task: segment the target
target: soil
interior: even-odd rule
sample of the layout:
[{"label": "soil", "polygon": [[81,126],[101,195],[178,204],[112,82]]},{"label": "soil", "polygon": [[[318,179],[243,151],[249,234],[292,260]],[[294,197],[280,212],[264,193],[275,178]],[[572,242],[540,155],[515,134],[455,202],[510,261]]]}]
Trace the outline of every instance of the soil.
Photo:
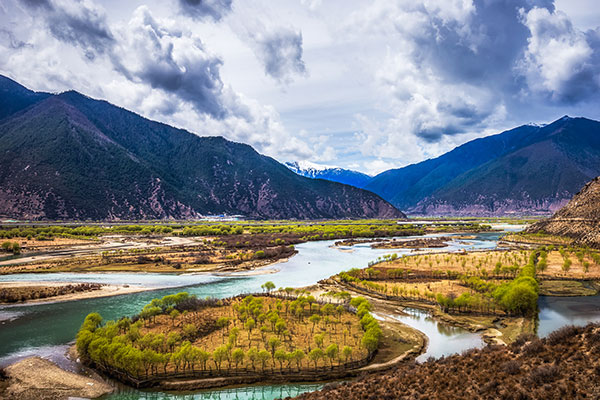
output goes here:
[{"label": "soil", "polygon": [[30,357],[13,364],[5,369],[8,376],[8,385],[0,394],[0,398],[19,400],[60,400],[72,398],[96,398],[108,393],[112,392],[113,388],[106,383],[96,378],[87,377],[63,370],[53,363],[39,357]]}]

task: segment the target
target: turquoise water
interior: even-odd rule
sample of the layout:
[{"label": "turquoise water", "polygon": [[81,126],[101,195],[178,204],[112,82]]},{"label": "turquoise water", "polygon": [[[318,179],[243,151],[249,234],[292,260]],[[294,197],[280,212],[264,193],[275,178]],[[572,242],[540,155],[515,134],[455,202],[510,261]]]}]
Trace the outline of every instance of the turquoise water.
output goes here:
[{"label": "turquoise water", "polygon": [[[226,297],[242,293],[258,292],[265,281],[272,281],[279,287],[299,287],[311,285],[338,272],[355,267],[365,267],[367,263],[382,255],[391,253],[406,254],[411,250],[371,249],[369,244],[361,244],[343,249],[332,248],[334,241],[308,242],[297,246],[299,253],[286,262],[279,263],[250,273],[222,274],[171,274],[95,273],[25,274],[0,276],[0,281],[49,281],[92,282],[137,285],[156,288],[152,291],[112,297],[56,303],[0,307],[0,366],[33,354],[41,355],[70,370],[77,370],[78,365],[67,360],[64,356],[68,343],[72,341],[84,317],[91,312],[98,312],[106,319],[113,319],[126,315],[133,315],[152,299],[170,293],[183,290],[201,297]],[[104,398],[110,400],[133,399],[266,399],[283,398],[318,389],[320,385],[310,384],[250,386],[235,389],[217,390],[175,394],[139,391],[124,387]],[[425,357],[455,353],[482,343],[478,335],[436,323],[415,309],[404,321],[430,335],[430,344]],[[439,251],[449,251],[463,249],[494,249],[501,233],[482,233],[472,240],[457,240]]]},{"label": "turquoise water", "polygon": [[453,354],[459,353],[472,348],[481,348],[486,345],[479,334],[470,332],[461,328],[448,325],[437,321],[430,317],[429,313],[416,309],[407,308],[403,310],[409,315],[397,315],[392,317],[426,334],[428,341],[427,347],[425,352],[415,359],[420,362],[424,362],[431,357],[436,358]]},{"label": "turquoise water", "polygon": [[168,393],[152,391],[142,391],[131,389],[122,388],[111,394],[100,398],[102,400],[190,400],[255,400],[270,400],[297,396],[305,392],[319,390],[324,385],[320,384],[287,384],[283,385],[248,386],[237,388],[203,391],[191,393]]}]

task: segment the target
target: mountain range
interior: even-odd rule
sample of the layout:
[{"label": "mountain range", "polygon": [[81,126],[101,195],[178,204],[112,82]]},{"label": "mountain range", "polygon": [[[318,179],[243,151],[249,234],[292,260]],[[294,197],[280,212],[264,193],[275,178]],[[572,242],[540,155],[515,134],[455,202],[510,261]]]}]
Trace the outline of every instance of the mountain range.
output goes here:
[{"label": "mountain range", "polygon": [[548,214],[560,208],[586,183],[600,174],[600,123],[591,119],[564,117],[546,126],[526,125],[495,135],[473,140],[437,158],[402,168],[386,171],[375,177],[364,187],[412,214],[491,215],[512,214]]},{"label": "mountain range", "polygon": [[88,219],[103,220],[134,219],[193,218],[209,214],[239,214],[256,218],[405,218],[404,214],[377,195],[364,190],[340,183],[301,177],[273,159],[259,154],[250,146],[229,141],[221,137],[203,137],[150,120],[104,101],[92,99],[74,91],[58,94],[36,93],[6,77],[0,76],[0,215],[28,219]]},{"label": "mountain range", "polygon": [[[586,183],[600,174],[600,123],[590,119],[565,117],[547,125],[524,125],[499,134],[473,140],[441,156],[401,168],[385,171],[372,178],[365,184],[361,182],[360,186],[379,195],[397,207],[413,215],[478,215],[483,216],[521,214],[550,214],[564,205]],[[328,179],[337,180],[333,174]]]},{"label": "mountain range", "polygon": [[310,161],[296,161],[294,162],[286,162],[284,163],[289,169],[302,176],[315,179],[322,179],[351,185],[362,189],[371,179],[371,176],[357,171],[335,167],[325,166],[309,162]]}]

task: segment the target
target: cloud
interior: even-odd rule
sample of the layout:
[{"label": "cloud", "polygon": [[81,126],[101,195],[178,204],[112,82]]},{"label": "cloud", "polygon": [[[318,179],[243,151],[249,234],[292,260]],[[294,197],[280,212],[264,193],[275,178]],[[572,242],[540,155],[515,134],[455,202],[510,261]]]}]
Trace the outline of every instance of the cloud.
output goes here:
[{"label": "cloud", "polygon": [[232,6],[233,0],[179,0],[180,12],[193,18],[202,20],[203,19],[210,18],[215,21],[219,21],[226,15],[232,11]]},{"label": "cloud", "polygon": [[[220,76],[221,59],[207,50],[201,40],[190,33],[166,26],[155,19],[147,7],[142,6],[135,10],[131,19],[124,29],[119,31],[119,41],[113,50],[112,57],[116,69],[133,82],[143,83],[173,95],[180,101],[188,102],[193,105],[197,112],[209,114],[216,118],[223,118],[228,111],[223,103],[223,83]],[[169,107],[163,107],[166,112]]]},{"label": "cloud", "polygon": [[[533,10],[543,10],[547,13],[554,12],[553,0],[509,0],[500,2],[483,0],[428,0],[417,2],[406,0],[394,2],[378,0],[366,8],[355,12],[346,23],[346,33],[356,41],[367,36],[373,43],[378,40],[387,42],[387,53],[373,64],[380,95],[379,108],[386,117],[380,122],[368,115],[362,115],[357,120],[359,130],[364,135],[365,145],[360,148],[365,156],[378,157],[402,157],[402,163],[432,156],[504,122],[509,112],[518,107],[524,83],[515,73],[515,65],[521,60],[530,35],[529,29],[522,23],[523,15]],[[406,154],[407,147],[411,149],[410,154]]]},{"label": "cloud", "polygon": [[303,44],[302,33],[291,28],[279,27],[267,28],[256,21],[252,30],[248,29],[245,35],[249,38],[250,44],[255,54],[263,66],[265,74],[276,80],[280,84],[286,85],[292,82],[295,76],[307,76],[307,70],[303,58]]},{"label": "cloud", "polygon": [[104,54],[114,43],[114,39],[108,25],[104,10],[96,6],[89,0],[70,1],[64,0],[22,0],[22,2],[34,12],[40,13],[44,18],[47,28],[54,37],[61,41],[79,46],[85,51],[85,56],[92,61],[99,54]]},{"label": "cloud", "polygon": [[580,31],[575,28],[566,14],[559,11],[552,12],[543,8],[534,8],[528,11],[521,9],[521,21],[531,32],[523,60],[517,65],[517,70],[524,75],[529,89],[534,93],[541,94],[548,97],[551,101],[565,103],[576,103],[594,97],[598,98],[600,87],[600,34],[598,29],[585,32]]}]

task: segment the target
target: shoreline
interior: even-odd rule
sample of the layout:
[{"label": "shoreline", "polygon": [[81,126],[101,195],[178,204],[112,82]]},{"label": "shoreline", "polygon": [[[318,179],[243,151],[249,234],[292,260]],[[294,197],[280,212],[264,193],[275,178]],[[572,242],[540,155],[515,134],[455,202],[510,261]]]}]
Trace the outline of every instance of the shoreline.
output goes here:
[{"label": "shoreline", "polygon": [[[100,289],[82,292],[70,293],[68,294],[43,298],[31,299],[25,301],[13,302],[0,302],[0,307],[5,308],[36,304],[56,303],[63,302],[96,298],[109,297],[137,293],[147,291],[157,290],[159,288],[154,288],[137,286],[110,284],[102,284]],[[45,282],[15,281],[11,282],[8,281],[4,282],[0,282],[0,290],[7,288],[24,287],[49,287],[73,285],[79,284],[81,282]]]}]

